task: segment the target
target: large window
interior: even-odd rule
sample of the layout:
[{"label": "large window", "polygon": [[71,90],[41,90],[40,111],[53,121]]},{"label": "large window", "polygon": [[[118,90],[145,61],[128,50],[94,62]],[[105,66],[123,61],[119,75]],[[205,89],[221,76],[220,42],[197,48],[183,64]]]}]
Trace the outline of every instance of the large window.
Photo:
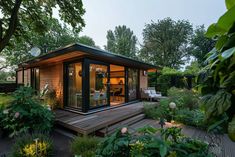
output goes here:
[{"label": "large window", "polygon": [[137,95],[138,81],[138,70],[136,69],[128,68],[128,87],[129,101],[135,100],[137,99]]},{"label": "large window", "polygon": [[108,94],[107,92],[108,88],[107,84],[108,80],[108,66],[104,65],[96,64],[90,64],[89,70],[90,76],[90,108],[95,108],[101,106],[108,105]]},{"label": "large window", "polygon": [[68,65],[68,98],[67,97],[68,102],[68,106],[71,107],[77,108],[81,109],[82,107],[82,63],[73,63]]}]

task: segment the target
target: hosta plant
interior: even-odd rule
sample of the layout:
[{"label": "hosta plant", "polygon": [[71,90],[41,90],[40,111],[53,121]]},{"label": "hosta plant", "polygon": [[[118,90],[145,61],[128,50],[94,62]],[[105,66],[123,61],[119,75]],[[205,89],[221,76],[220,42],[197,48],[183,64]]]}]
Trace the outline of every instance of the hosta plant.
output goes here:
[{"label": "hosta plant", "polygon": [[139,129],[136,134],[129,134],[127,129],[124,129],[127,131],[119,130],[111,136],[106,138],[100,145],[96,157],[156,157],[186,157],[190,156],[201,157],[212,157],[208,150],[208,145],[204,142],[187,137],[186,137],[181,134],[181,129],[176,127],[169,128],[163,129],[157,129],[150,126],[148,126]]}]

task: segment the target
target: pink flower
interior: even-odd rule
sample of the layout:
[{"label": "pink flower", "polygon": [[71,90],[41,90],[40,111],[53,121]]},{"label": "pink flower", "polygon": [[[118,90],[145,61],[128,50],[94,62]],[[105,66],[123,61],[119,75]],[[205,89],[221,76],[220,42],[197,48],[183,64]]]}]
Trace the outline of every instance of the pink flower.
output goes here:
[{"label": "pink flower", "polygon": [[128,129],[125,127],[124,126],[121,130],[122,135],[123,134],[127,133]]},{"label": "pink flower", "polygon": [[14,116],[16,118],[18,118],[20,115],[19,111],[18,113],[17,111]]}]

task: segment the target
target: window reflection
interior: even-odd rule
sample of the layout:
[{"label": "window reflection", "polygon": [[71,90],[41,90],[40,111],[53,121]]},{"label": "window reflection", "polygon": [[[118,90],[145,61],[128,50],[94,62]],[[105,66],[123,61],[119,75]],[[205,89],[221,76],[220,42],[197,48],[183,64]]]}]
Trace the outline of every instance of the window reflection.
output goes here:
[{"label": "window reflection", "polygon": [[129,92],[128,90],[129,94],[128,92],[129,96],[129,101],[131,101],[137,99],[137,94],[138,78],[138,70],[136,69],[129,68],[128,71],[128,86]]},{"label": "window reflection", "polygon": [[107,66],[103,65],[94,64],[90,64],[90,108],[92,108],[100,106],[107,105],[108,104],[107,93],[107,84],[108,78],[107,74],[108,70]]}]

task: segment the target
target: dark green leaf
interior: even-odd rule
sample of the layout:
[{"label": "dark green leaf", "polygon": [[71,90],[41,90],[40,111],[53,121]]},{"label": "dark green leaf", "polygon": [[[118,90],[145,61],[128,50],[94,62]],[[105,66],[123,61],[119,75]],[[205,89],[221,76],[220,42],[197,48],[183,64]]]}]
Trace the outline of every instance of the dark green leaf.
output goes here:
[{"label": "dark green leaf", "polygon": [[220,18],[218,21],[216,26],[217,26],[223,30],[226,30],[224,31],[228,32],[234,23],[235,21],[234,14],[235,16],[235,6],[234,6],[230,9],[222,16]]},{"label": "dark green leaf", "polygon": [[218,41],[217,41],[215,46],[218,51],[220,51],[223,47],[226,42],[227,42],[228,38],[229,37],[225,35],[221,35],[223,36],[219,37]]},{"label": "dark green leaf", "polygon": [[235,84],[235,71],[234,71],[228,75],[230,76],[222,82],[220,86],[223,87],[225,87],[230,86]]},{"label": "dark green leaf", "polygon": [[224,45],[224,48],[222,49],[226,50],[230,48],[235,47],[235,34],[234,34],[230,36],[229,37],[229,38]]},{"label": "dark green leaf", "polygon": [[167,149],[166,145],[160,145],[160,153],[161,157],[165,157],[167,153]]},{"label": "dark green leaf", "polygon": [[226,116],[224,116],[224,118],[214,123],[208,127],[207,131],[210,132],[214,130],[214,129],[228,120],[228,117]]},{"label": "dark green leaf", "polygon": [[235,4],[235,1],[233,0],[226,0],[226,5],[227,9],[231,9]]},{"label": "dark green leaf", "polygon": [[215,23],[211,25],[210,25],[206,33],[205,34],[206,37],[211,38],[212,38],[218,35],[221,36],[219,35],[224,35],[226,32],[226,30],[220,27],[216,24]]}]

